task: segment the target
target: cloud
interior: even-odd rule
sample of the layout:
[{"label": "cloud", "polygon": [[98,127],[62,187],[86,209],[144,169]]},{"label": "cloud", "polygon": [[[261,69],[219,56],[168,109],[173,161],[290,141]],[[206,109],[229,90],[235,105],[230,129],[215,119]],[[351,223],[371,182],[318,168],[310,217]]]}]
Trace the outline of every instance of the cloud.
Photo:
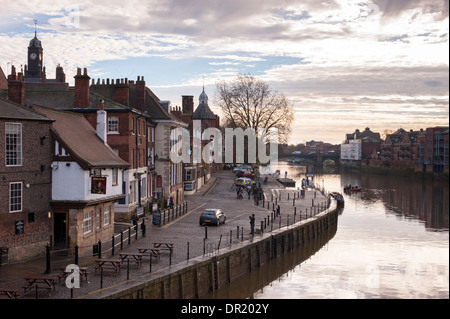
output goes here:
[{"label": "cloud", "polygon": [[[408,124],[419,120],[436,123],[448,122],[448,110],[443,109],[448,102],[448,66],[449,54],[448,1],[426,0],[362,0],[306,1],[288,0],[227,0],[170,0],[128,1],[116,0],[78,1],[18,0],[3,3],[0,15],[0,65],[6,71],[8,61],[18,65],[26,63],[26,48],[34,33],[33,17],[38,19],[38,37],[42,39],[48,75],[59,62],[63,66],[70,82],[77,67],[88,67],[92,75],[116,78],[118,72],[126,74],[136,69],[149,80],[149,84],[164,99],[172,99],[176,105],[182,94],[190,94],[203,84],[203,76],[211,96],[217,80],[233,78],[237,73],[253,73],[290,98],[294,103],[299,116],[303,120],[307,117],[316,120],[295,127],[296,139],[312,135],[312,128],[325,123],[328,131],[338,134],[344,125],[353,129],[358,121],[376,122],[370,112],[376,113],[381,125],[397,125],[396,113]],[[331,111],[344,115],[341,126],[327,118]],[[411,116],[406,112],[409,105]],[[429,121],[424,115],[430,113]]]}]

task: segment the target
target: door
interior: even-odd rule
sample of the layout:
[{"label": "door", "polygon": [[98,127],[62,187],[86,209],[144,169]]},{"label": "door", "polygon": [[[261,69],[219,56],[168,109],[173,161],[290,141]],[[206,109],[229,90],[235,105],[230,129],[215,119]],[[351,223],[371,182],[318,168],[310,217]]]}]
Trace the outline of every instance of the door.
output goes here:
[{"label": "door", "polygon": [[66,246],[67,242],[67,213],[68,212],[65,211],[61,212],[54,212],[54,245],[57,246]]}]

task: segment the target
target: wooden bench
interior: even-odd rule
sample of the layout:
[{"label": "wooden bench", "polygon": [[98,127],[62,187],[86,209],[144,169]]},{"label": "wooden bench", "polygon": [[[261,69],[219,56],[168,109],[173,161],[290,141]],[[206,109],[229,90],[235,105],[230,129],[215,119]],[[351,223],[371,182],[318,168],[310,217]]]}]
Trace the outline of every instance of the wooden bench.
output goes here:
[{"label": "wooden bench", "polygon": [[170,250],[168,251],[173,252],[174,245],[172,244],[174,243],[160,242],[155,242],[157,243],[153,243],[153,247],[162,250]]},{"label": "wooden bench", "polygon": [[[82,281],[83,277],[88,283],[88,279],[87,277],[89,273],[87,267],[78,267],[80,278]],[[71,271],[67,272],[66,269],[66,267],[61,267],[60,269],[60,273],[58,274],[58,278],[59,280],[67,278],[68,274],[69,275],[73,273]]]},{"label": "wooden bench", "polygon": [[37,275],[35,276],[30,276],[24,277],[27,283],[26,286],[23,286],[24,292],[25,294],[28,290],[39,289],[47,289],[50,296],[51,291],[54,290],[57,282],[57,280],[59,280],[57,275]]},{"label": "wooden bench", "polygon": [[133,261],[140,266],[143,260],[144,253],[119,253],[120,258],[122,262],[122,263],[126,261],[124,260],[131,260]]},{"label": "wooden bench", "polygon": [[18,288],[0,288],[0,295],[4,295],[11,299],[17,299],[19,296]]},{"label": "wooden bench", "polygon": [[99,270],[100,269],[110,269],[115,271],[116,272],[120,272],[121,264],[122,264],[122,260],[118,259],[96,259],[95,262],[96,262],[95,271]]},{"label": "wooden bench", "polygon": [[143,254],[147,254],[151,257],[149,258],[155,257],[156,259],[160,259],[160,249],[158,248],[138,248],[138,251]]}]

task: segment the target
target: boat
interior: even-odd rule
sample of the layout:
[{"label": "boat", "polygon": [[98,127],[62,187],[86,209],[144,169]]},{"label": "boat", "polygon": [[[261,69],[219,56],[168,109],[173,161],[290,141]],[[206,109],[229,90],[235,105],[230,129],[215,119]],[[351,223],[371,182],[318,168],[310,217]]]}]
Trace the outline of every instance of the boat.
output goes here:
[{"label": "boat", "polygon": [[344,192],[360,192],[361,190],[362,189],[357,186],[353,186],[350,184],[351,185],[346,185],[344,188]]}]

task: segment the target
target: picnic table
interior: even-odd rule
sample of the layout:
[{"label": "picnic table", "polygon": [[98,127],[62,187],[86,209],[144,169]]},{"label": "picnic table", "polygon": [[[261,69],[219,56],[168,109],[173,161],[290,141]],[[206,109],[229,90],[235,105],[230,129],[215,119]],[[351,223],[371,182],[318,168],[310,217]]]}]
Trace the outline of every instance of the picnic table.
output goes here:
[{"label": "picnic table", "polygon": [[96,265],[94,269],[96,271],[100,269],[111,269],[115,271],[115,272],[119,272],[121,267],[122,261],[121,259],[108,259],[104,258],[106,259],[95,259]]},{"label": "picnic table", "polygon": [[160,257],[160,249],[158,248],[138,248],[138,251],[143,254],[144,254],[148,253],[150,257],[155,257],[157,259],[161,258]]},{"label": "picnic table", "polygon": [[156,242],[152,244],[154,248],[158,248],[162,250],[170,250],[170,252],[173,252],[173,243],[161,242]]},{"label": "picnic table", "polygon": [[138,264],[138,266],[140,266],[143,260],[144,253],[134,253],[128,252],[130,253],[123,252],[125,253],[120,253],[119,255],[122,262],[122,263],[126,260],[131,260]]},{"label": "picnic table", "polygon": [[0,288],[0,295],[4,295],[11,299],[17,299],[19,295],[18,293],[18,289],[16,288]]},{"label": "picnic table", "polygon": [[58,276],[56,275],[32,275],[34,276],[30,276],[24,277],[27,283],[26,286],[21,287],[24,289],[25,294],[27,290],[31,290],[36,288],[39,289],[44,289],[48,290],[50,296],[51,290],[55,290],[56,282],[57,284]]},{"label": "picnic table", "polygon": [[[80,278],[80,279],[84,278],[88,283],[88,279],[87,277],[89,273],[87,267],[78,267]],[[68,275],[72,274],[72,271],[66,271],[66,267],[61,267],[60,270],[60,274],[59,272],[58,277],[59,281],[63,278],[65,279]]]}]

